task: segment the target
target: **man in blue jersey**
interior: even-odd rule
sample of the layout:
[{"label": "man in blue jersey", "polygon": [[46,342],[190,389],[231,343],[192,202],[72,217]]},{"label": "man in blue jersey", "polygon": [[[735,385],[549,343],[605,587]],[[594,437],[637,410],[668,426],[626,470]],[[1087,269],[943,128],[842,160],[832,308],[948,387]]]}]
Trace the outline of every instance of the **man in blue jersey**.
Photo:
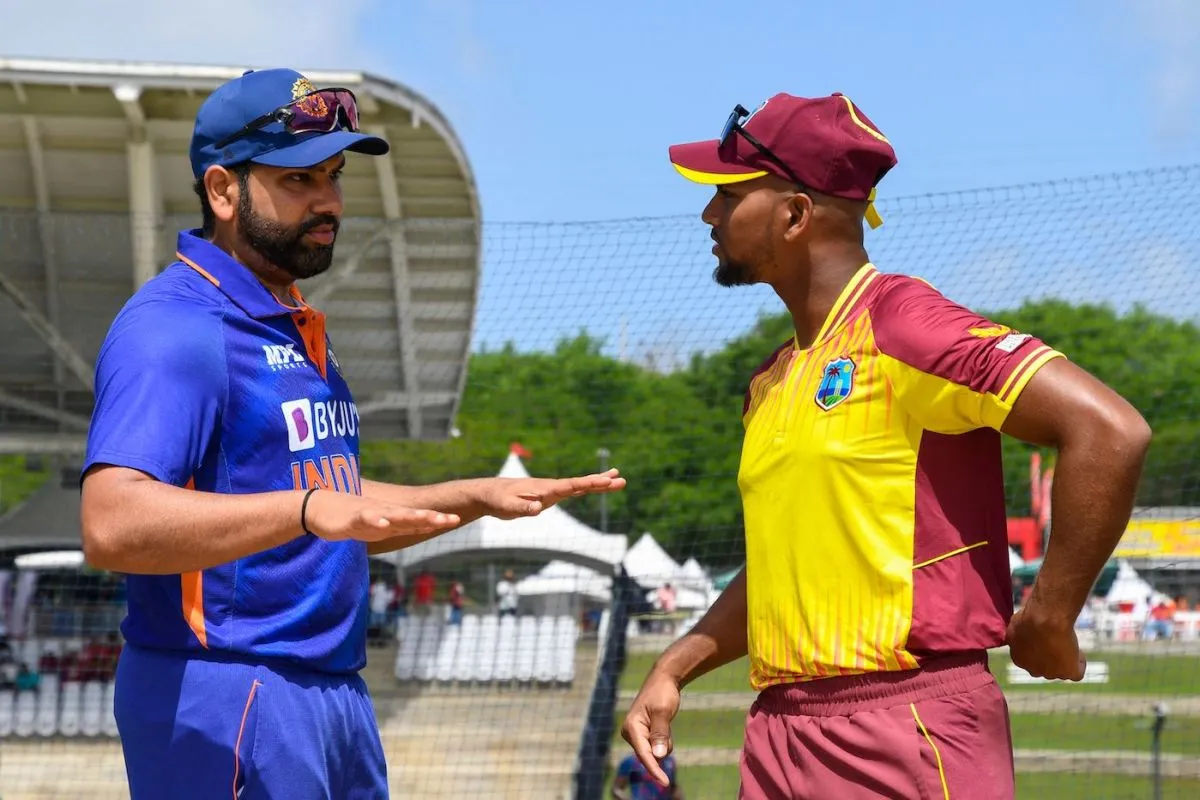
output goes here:
[{"label": "man in blue jersey", "polygon": [[90,565],[127,574],[128,614],[121,627],[126,643],[118,665],[115,708],[132,796],[139,798],[386,798],[386,768],[370,698],[361,677],[368,617],[368,555],[406,547],[486,514],[507,518],[536,514],[566,497],[623,488],[616,471],[569,479],[488,479],[409,487],[372,482],[359,473],[359,412],[329,347],[324,315],[306,304],[293,283],[328,269],[343,208],[339,179],[348,151],[373,156],[388,152],[386,141],[360,133],[354,95],[342,89],[319,90],[293,70],[249,72],[214,91],[198,111],[190,153],[204,228],[179,234],[177,260],[139,290],[113,321],[96,364],[96,398],[81,489],[83,546]]}]

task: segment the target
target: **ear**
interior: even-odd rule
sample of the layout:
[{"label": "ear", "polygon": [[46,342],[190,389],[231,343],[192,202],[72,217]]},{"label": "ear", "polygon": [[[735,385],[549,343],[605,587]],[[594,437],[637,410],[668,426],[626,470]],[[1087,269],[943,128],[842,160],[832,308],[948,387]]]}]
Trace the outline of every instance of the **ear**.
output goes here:
[{"label": "ear", "polygon": [[216,220],[223,223],[231,223],[235,218],[239,199],[240,187],[236,174],[221,166],[215,165],[207,169],[203,179],[209,202]]},{"label": "ear", "polygon": [[813,218],[814,206],[812,197],[805,193],[797,192],[788,199],[785,205],[788,217],[784,234],[785,241],[796,241],[804,235]]}]

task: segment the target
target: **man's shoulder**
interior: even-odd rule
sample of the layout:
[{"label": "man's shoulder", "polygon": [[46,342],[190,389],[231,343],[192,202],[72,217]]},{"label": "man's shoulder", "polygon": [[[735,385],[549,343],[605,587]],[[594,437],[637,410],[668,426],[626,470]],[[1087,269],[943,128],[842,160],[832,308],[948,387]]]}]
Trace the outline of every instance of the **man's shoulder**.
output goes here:
[{"label": "man's shoulder", "polygon": [[213,284],[184,264],[177,262],[167,266],[164,270],[136,290],[129,298],[115,317],[114,322],[127,324],[144,321],[157,321],[161,316],[183,322],[189,321],[221,319],[225,307],[224,296]]},{"label": "man's shoulder", "polygon": [[926,279],[918,276],[896,273],[881,273],[868,290],[863,305],[870,312],[873,326],[886,325],[917,315],[930,312],[939,313],[956,304]]},{"label": "man's shoulder", "polygon": [[904,360],[915,353],[931,357],[964,337],[987,338],[1006,334],[1009,329],[992,324],[989,320],[945,295],[928,281],[920,277],[897,274],[884,274],[877,280],[864,304],[869,315],[871,331],[875,342],[880,351]]}]

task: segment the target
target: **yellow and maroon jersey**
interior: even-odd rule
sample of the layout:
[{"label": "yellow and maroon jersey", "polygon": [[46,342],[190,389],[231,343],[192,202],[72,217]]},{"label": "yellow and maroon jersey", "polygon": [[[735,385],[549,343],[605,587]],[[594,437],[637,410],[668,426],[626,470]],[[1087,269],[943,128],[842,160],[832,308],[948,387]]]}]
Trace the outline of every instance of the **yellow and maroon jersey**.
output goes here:
[{"label": "yellow and maroon jersey", "polygon": [[799,350],[793,338],[774,353],[751,379],[744,408],[745,437],[738,478],[744,508],[747,556],[748,634],[754,688],[837,675],[915,668],[929,654],[977,650],[1001,645],[1012,608],[999,428],[1036,370],[1060,354],[1033,337],[996,324],[952,302],[920,279],[882,273],[867,263],[844,289],[810,348]]}]

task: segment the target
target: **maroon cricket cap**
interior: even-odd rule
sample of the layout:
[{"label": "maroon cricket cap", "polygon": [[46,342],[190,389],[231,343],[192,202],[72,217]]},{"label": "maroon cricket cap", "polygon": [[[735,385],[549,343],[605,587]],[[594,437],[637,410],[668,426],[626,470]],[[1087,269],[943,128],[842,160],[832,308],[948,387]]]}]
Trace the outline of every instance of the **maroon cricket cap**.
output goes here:
[{"label": "maroon cricket cap", "polygon": [[[883,224],[874,208],[875,186],[898,162],[890,142],[849,98],[840,93],[818,98],[804,98],[782,93],[772,96],[741,122],[741,127],[785,165],[801,183],[814,190],[837,197],[869,202],[866,218],[873,228]],[[725,138],[675,145],[669,148],[670,161],[683,176],[695,182],[712,185],[734,183],[773,174],[790,181],[795,179],[739,132],[733,131]]]}]

